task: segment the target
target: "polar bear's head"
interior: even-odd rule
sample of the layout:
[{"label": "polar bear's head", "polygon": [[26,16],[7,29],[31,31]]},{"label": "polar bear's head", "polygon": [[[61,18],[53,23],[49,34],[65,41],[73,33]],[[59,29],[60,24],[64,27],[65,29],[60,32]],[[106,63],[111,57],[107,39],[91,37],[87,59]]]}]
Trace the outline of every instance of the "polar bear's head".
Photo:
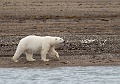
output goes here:
[{"label": "polar bear's head", "polygon": [[55,41],[57,44],[62,43],[66,42],[61,38],[59,37],[55,37]]},{"label": "polar bear's head", "polygon": [[50,43],[53,47],[54,46],[58,44],[66,42],[62,39],[63,38],[58,37],[50,37]]}]

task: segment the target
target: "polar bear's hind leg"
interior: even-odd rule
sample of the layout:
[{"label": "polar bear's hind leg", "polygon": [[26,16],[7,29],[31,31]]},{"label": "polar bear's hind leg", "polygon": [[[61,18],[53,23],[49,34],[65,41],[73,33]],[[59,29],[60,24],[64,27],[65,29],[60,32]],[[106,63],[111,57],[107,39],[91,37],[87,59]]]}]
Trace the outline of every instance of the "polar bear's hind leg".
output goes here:
[{"label": "polar bear's hind leg", "polygon": [[18,62],[18,60],[21,54],[25,52],[24,51],[19,49],[17,49],[13,57],[12,56],[12,60],[15,62]]}]

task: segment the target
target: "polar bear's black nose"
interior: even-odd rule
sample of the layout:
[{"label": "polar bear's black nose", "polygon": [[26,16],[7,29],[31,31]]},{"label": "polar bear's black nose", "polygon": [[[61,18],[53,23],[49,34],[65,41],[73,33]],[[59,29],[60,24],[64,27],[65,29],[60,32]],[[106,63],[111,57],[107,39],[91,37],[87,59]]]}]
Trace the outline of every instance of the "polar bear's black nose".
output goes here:
[{"label": "polar bear's black nose", "polygon": [[65,43],[65,41],[62,42]]}]

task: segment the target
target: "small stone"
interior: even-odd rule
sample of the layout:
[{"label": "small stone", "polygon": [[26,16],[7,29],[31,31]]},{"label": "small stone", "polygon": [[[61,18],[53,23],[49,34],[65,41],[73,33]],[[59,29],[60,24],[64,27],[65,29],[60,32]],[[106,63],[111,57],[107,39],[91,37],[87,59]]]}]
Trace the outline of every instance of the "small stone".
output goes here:
[{"label": "small stone", "polygon": [[49,65],[47,62],[46,65]]},{"label": "small stone", "polygon": [[66,62],[62,62],[60,63],[67,64],[67,62]]}]

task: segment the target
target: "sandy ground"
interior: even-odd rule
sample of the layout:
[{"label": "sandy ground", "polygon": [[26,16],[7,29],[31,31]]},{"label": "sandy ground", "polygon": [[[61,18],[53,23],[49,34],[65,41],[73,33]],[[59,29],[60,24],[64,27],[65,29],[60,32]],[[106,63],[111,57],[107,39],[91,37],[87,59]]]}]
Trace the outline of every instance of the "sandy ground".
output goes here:
[{"label": "sandy ground", "polygon": [[[112,65],[117,66],[115,65],[120,65],[120,9],[120,1],[118,0],[99,0],[101,1],[95,0],[52,0],[46,1],[48,0],[22,0],[18,1],[14,0],[1,0],[0,3],[0,57],[0,67],[49,67],[70,66],[99,66]],[[66,40],[66,44],[61,44],[55,48],[60,53],[60,61],[54,60],[56,59],[50,57],[50,61],[48,62],[43,62],[40,60],[40,56],[38,52],[33,56],[38,60],[35,62],[27,62],[23,53],[18,63],[14,63],[11,59],[16,49],[16,47],[20,39],[26,36],[31,34],[43,36],[49,35],[54,36],[59,36]]]}]

